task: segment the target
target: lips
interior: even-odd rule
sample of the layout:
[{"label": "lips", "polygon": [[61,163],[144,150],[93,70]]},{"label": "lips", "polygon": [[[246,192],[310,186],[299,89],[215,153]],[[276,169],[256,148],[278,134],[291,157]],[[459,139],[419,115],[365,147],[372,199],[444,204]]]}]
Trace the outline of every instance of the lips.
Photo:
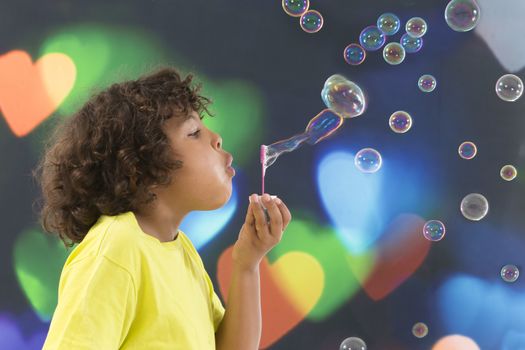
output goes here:
[{"label": "lips", "polygon": [[235,170],[232,166],[233,161],[233,157],[231,154],[227,154],[226,171],[232,176],[236,175],[235,174]]}]

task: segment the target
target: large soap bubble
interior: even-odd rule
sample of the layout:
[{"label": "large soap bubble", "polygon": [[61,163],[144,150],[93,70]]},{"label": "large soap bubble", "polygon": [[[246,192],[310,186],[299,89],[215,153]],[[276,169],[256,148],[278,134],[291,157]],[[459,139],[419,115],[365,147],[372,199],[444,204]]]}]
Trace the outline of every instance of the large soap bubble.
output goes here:
[{"label": "large soap bubble", "polygon": [[329,77],[326,81],[322,90],[321,95],[323,101],[328,108],[345,118],[352,118],[363,114],[366,108],[366,101],[364,93],[358,85],[339,74],[336,74]]}]

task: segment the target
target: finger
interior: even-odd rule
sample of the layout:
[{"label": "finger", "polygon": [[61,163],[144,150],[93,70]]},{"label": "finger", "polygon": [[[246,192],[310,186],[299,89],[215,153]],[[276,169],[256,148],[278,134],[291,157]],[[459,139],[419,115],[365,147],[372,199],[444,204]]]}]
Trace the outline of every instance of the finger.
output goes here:
[{"label": "finger", "polygon": [[263,204],[267,208],[270,219],[270,228],[269,233],[275,237],[280,237],[282,232],[283,222],[281,213],[277,205],[273,199],[266,193],[263,197]]},{"label": "finger", "polygon": [[246,224],[250,225],[254,225],[255,223],[255,218],[253,214],[253,206],[254,196],[256,197],[257,195],[250,195],[249,198],[249,204],[247,210],[245,221]]},{"label": "finger", "polygon": [[281,213],[283,220],[283,231],[287,229],[286,228],[290,222],[292,217],[290,212],[286,205],[285,204],[280,198],[276,198],[276,203]]},{"label": "finger", "polygon": [[252,208],[255,219],[255,227],[257,231],[259,238],[264,238],[264,236],[269,234],[269,227],[267,223],[263,208],[258,195],[254,199],[254,204],[253,202]]}]

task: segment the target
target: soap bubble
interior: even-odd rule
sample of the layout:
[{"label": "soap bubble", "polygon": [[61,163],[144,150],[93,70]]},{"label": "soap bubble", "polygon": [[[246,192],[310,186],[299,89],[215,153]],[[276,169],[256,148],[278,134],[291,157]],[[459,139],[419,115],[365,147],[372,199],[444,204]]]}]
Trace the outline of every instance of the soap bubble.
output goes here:
[{"label": "soap bubble", "polygon": [[477,24],[480,17],[480,9],[478,5],[475,0],[451,0],[446,7],[445,12],[445,19],[449,27],[455,31],[462,32],[470,31],[475,28]]},{"label": "soap bubble", "polygon": [[461,143],[458,149],[458,152],[461,158],[469,160],[472,159],[476,156],[477,152],[477,147],[473,142],[469,141],[464,141],[466,142]]},{"label": "soap bubble", "polygon": [[407,33],[406,33],[401,36],[400,42],[403,47],[407,53],[415,53],[419,51],[420,51],[423,46],[423,38],[420,37],[418,38],[413,37]]},{"label": "soap bubble", "polygon": [[426,324],[422,322],[419,322],[413,325],[412,331],[413,335],[418,338],[422,338],[426,336],[428,333],[428,328]]},{"label": "soap bubble", "polygon": [[284,11],[289,15],[295,17],[299,17],[305,13],[308,10],[309,6],[309,0],[282,0],[282,6]]},{"label": "soap bubble", "polygon": [[322,15],[318,11],[312,10],[308,10],[301,16],[300,21],[300,25],[303,30],[308,33],[315,33],[321,30],[324,21]]},{"label": "soap bubble", "polygon": [[508,181],[512,181],[517,175],[517,169],[512,165],[505,165],[501,168],[500,172],[500,176],[505,180]]},{"label": "soap bubble", "polygon": [[415,38],[419,38],[425,35],[425,34],[427,30],[427,24],[425,20],[423,18],[419,17],[414,17],[410,19],[406,22],[405,28],[406,32],[410,35]]},{"label": "soap bubble", "polygon": [[400,20],[395,14],[391,13],[384,13],[378,18],[377,23],[377,27],[386,35],[390,36],[396,34],[399,30],[401,25],[401,21]]},{"label": "soap bubble", "polygon": [[519,275],[519,269],[514,265],[506,265],[502,267],[500,274],[501,274],[501,278],[506,282],[510,283],[514,282],[518,279]]},{"label": "soap bubble", "polygon": [[408,131],[411,127],[412,125],[412,119],[409,113],[408,113],[404,111],[396,111],[390,116],[389,121],[390,128],[395,132],[398,133],[404,133]]},{"label": "soap bubble", "polygon": [[371,51],[375,51],[380,49],[384,44],[386,40],[385,35],[378,27],[374,26],[369,26],[364,29],[360,34],[359,39],[361,46],[366,50]]},{"label": "soap bubble", "polygon": [[361,172],[366,173],[375,173],[380,169],[382,164],[382,160],[381,156],[379,152],[372,148],[364,148],[358,152],[355,156],[354,161],[356,166]]},{"label": "soap bubble", "polygon": [[427,93],[431,92],[436,88],[437,84],[435,77],[429,74],[424,74],[426,75],[421,76],[418,81],[418,86],[420,90]]},{"label": "soap bubble", "polygon": [[513,74],[506,74],[499,78],[497,82],[495,87],[497,95],[504,101],[511,102],[515,101],[520,98],[523,92],[523,83],[520,78]]},{"label": "soap bubble", "polygon": [[430,220],[425,223],[423,227],[423,234],[426,239],[432,241],[439,241],[443,239],[445,235],[446,231],[445,225],[440,221],[438,220]]},{"label": "soap bubble", "polygon": [[464,217],[470,220],[474,221],[478,221],[482,219],[487,215],[489,208],[489,204],[486,198],[482,195],[478,193],[471,193],[463,198],[461,202],[460,209]]},{"label": "soap bubble", "polygon": [[366,99],[361,89],[358,85],[341,75],[336,74],[331,76],[327,79],[321,92],[321,97],[327,108],[328,108],[345,118],[352,118],[363,114],[366,108]]},{"label": "soap bubble", "polygon": [[365,59],[366,57],[366,52],[363,47],[358,44],[352,43],[347,46],[344,50],[344,58],[347,63],[351,65],[358,65],[362,63]]},{"label": "soap bubble", "polygon": [[392,65],[397,65],[403,62],[405,58],[405,50],[401,44],[396,42],[391,42],[384,47],[383,54],[384,60],[388,63]]},{"label": "soap bubble", "polygon": [[365,343],[362,339],[355,337],[349,337],[351,338],[347,338],[341,343],[340,348],[340,350],[367,350],[367,347]]}]

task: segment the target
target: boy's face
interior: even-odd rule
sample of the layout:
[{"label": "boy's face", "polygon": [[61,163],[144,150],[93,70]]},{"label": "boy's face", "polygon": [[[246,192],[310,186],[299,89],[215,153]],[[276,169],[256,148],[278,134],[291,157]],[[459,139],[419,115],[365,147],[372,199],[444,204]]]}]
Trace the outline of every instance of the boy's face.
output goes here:
[{"label": "boy's face", "polygon": [[171,207],[189,211],[198,210],[212,210],[222,207],[229,199],[232,192],[232,178],[234,174],[229,167],[233,159],[229,153],[222,149],[222,138],[204,125],[196,112],[192,112],[192,117],[182,123],[173,118],[167,120],[164,131],[171,142],[175,158],[180,159],[183,163],[182,167],[174,172],[173,179],[169,186],[157,192],[157,196],[161,195]]}]

